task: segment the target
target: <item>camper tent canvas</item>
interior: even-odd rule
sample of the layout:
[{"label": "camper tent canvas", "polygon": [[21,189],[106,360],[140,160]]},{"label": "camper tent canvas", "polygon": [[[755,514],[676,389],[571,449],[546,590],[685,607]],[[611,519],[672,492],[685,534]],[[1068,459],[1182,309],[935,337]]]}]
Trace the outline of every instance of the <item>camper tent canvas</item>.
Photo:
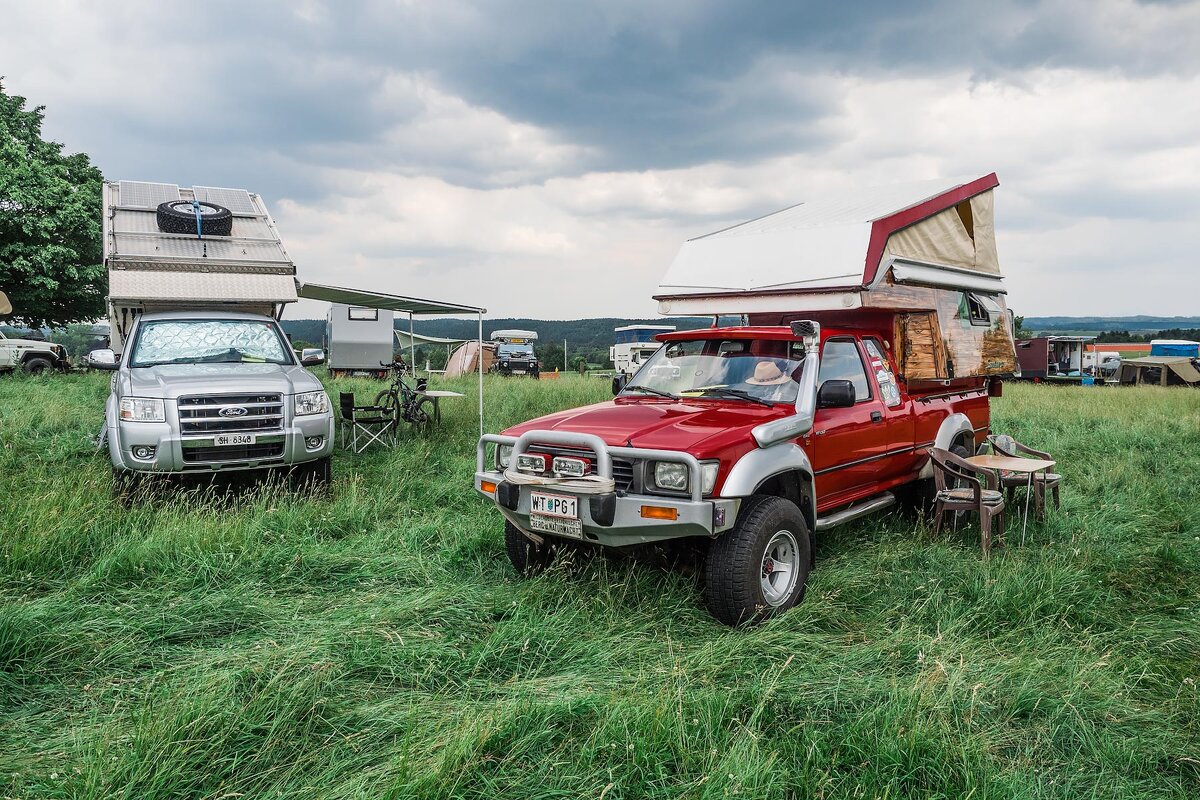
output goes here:
[{"label": "camper tent canvas", "polygon": [[845,311],[860,310],[892,314],[897,357],[908,380],[950,380],[967,376],[1011,374],[1017,366],[995,239],[993,193],[999,182],[994,173],[970,180],[935,181],[837,193],[792,207],[685,242],[654,295],[664,315],[747,314],[752,324],[782,324],[802,316],[822,320],[845,319]]}]

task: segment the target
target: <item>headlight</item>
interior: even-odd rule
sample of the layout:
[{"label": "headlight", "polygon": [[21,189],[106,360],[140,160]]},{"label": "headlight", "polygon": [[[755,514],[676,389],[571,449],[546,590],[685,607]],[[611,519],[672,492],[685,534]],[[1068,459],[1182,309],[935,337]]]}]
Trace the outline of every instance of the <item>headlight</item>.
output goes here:
[{"label": "headlight", "polygon": [[328,412],[330,406],[328,397],[324,391],[315,391],[294,395],[294,412],[296,416],[309,415]]},{"label": "headlight", "polygon": [[655,466],[655,483],[658,488],[677,491],[685,491],[688,487],[688,468],[685,464],[670,462],[658,462]]},{"label": "headlight", "polygon": [[164,400],[158,399],[127,397],[120,400],[120,417],[121,421],[146,422],[165,422]]},{"label": "headlight", "polygon": [[510,462],[513,449],[512,445],[499,445],[497,449],[497,458],[498,464],[501,469],[507,468]]},{"label": "headlight", "polygon": [[[654,481],[657,488],[672,491],[687,491],[689,487],[689,472],[686,465],[672,462],[659,462],[655,464]],[[706,495],[711,494],[714,488],[719,467],[719,461],[705,461],[701,463],[702,487],[702,494]]]}]

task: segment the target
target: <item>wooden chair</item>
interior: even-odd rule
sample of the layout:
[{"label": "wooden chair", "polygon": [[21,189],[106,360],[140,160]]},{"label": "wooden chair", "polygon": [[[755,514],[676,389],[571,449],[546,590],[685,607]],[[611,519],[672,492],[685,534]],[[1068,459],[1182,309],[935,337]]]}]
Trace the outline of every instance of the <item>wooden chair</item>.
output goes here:
[{"label": "wooden chair", "polygon": [[358,406],[354,404],[354,394],[350,392],[339,392],[339,419],[343,449],[350,449],[356,454],[362,453],[370,444],[376,443],[389,448],[395,446],[396,432],[395,418],[389,409],[379,406]]},{"label": "wooden chair", "polygon": [[[1061,508],[1060,495],[1061,474],[1042,472],[1033,474],[1032,482],[1034,494],[1035,515],[1039,519],[1045,518],[1045,502],[1047,489],[1051,490],[1056,510]],[[1047,460],[1054,460],[1048,453],[1030,448],[1008,435],[988,435],[987,440],[995,454],[1012,457],[1027,455]],[[1014,498],[1016,488],[1028,488],[1029,480],[1027,475],[1002,471],[1000,477],[1002,487],[1006,490],[1010,503]]]},{"label": "wooden chair", "polygon": [[938,448],[931,448],[929,452],[932,460],[936,488],[934,526],[935,535],[940,533],[943,516],[946,512],[974,512],[980,515],[981,547],[984,558],[990,557],[993,519],[998,519],[1001,540],[1003,536],[1005,521],[1005,505],[1003,493],[999,489],[998,479],[993,471],[977,467],[951,452]]}]

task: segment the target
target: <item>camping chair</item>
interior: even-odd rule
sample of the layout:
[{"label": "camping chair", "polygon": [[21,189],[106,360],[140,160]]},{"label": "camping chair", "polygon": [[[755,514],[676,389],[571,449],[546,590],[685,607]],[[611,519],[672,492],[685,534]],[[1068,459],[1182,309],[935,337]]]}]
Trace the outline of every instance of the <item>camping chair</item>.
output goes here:
[{"label": "camping chair", "polygon": [[1003,494],[998,489],[998,479],[992,471],[977,467],[951,452],[936,447],[929,450],[934,470],[934,478],[937,491],[935,497],[934,534],[939,534],[944,512],[975,512],[980,515],[981,545],[984,558],[989,557],[991,546],[992,520],[998,517],[1000,535],[1002,539],[1005,522],[1004,512],[1005,506]]},{"label": "camping chair", "polygon": [[[1033,474],[1032,481],[1034,493],[1035,514],[1039,520],[1045,517],[1045,497],[1047,488],[1051,490],[1056,510],[1061,507],[1060,494],[1061,474],[1041,472]],[[987,440],[995,454],[1012,457],[1020,457],[1024,454],[1047,460],[1053,460],[1051,456],[1047,453],[1033,449],[1019,442],[1009,435],[989,435]],[[1026,488],[1030,482],[1027,475],[1001,471],[1000,479],[1002,487],[1007,490],[1009,501],[1013,500],[1016,488]]]},{"label": "camping chair", "polygon": [[357,454],[361,453],[373,442],[389,448],[395,445],[395,419],[388,409],[378,406],[355,406],[353,392],[339,392],[340,415],[339,420],[343,449],[351,450]]}]

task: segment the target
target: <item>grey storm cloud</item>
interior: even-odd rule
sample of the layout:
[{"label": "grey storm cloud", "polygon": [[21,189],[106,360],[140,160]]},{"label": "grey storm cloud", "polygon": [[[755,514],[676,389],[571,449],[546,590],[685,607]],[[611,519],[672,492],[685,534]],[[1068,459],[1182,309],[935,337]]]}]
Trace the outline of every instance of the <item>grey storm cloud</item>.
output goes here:
[{"label": "grey storm cloud", "polygon": [[[1112,28],[1091,2],[965,4],[940,0],[846,3],[609,2],[592,4],[520,2],[486,4],[365,2],[314,3],[209,1],[204,3],[137,5],[98,18],[97,48],[118,64],[137,58],[144,72],[158,72],[180,101],[162,115],[127,114],[111,127],[112,138],[141,140],[141,160],[174,160],[187,148],[204,174],[220,173],[232,156],[241,175],[260,166],[275,173],[286,161],[307,162],[316,151],[324,163],[418,171],[477,186],[546,177],[545,173],[488,176],[469,152],[447,153],[417,146],[390,147],[385,136],[421,111],[410,101],[376,102],[380,81],[391,72],[417,72],[442,90],[586,148],[553,174],[580,174],[587,171],[680,167],[714,160],[741,161],[835,144],[838,134],[821,123],[838,110],[839,97],[822,89],[822,74],[927,74],[969,67],[976,75],[1020,77],[1021,70],[1042,66],[1194,74],[1200,61],[1194,43],[1195,25],[1172,28],[1150,47]],[[287,189],[302,196],[322,191],[315,179],[292,175]],[[104,116],[115,98],[98,97],[77,116]],[[1170,13],[1173,5],[1152,4],[1153,13]]]},{"label": "grey storm cloud", "polygon": [[[91,156],[109,177],[251,187],[265,196],[289,233],[289,249],[327,281],[341,274],[430,297],[459,290],[440,276],[472,274],[472,286],[512,313],[547,313],[535,289],[566,275],[607,279],[554,313],[647,313],[654,282],[682,239],[793,203],[822,189],[997,170],[1004,186],[997,208],[1013,287],[1034,299],[1021,310],[1069,313],[1056,303],[1141,303],[1191,279],[1190,254],[1200,242],[1188,226],[1200,183],[1200,3],[1121,0],[780,2],[736,3],[719,0],[606,0],[584,3],[361,0],[205,0],[193,3],[0,0],[0,70],[6,89],[47,105],[46,133]],[[1082,292],[1066,275],[1087,268],[1102,274],[1147,276],[1142,296],[1106,290],[1099,279]]]}]

